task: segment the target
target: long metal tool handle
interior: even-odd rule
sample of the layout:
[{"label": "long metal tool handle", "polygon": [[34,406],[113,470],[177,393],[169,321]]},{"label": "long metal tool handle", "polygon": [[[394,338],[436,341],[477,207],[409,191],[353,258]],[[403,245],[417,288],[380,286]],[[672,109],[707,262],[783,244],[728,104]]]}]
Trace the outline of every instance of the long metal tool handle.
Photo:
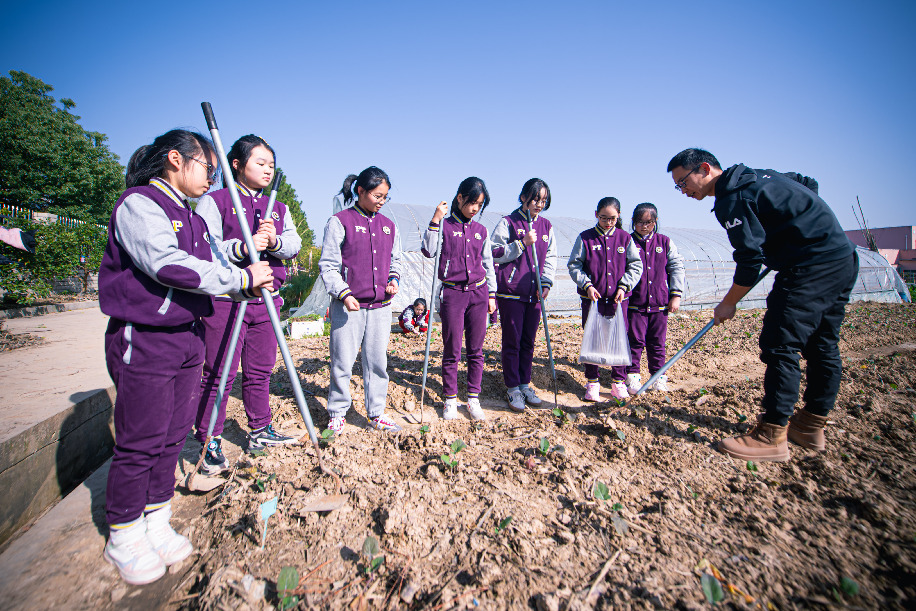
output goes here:
[{"label": "long metal tool handle", "polygon": [[[548,353],[550,368],[554,384],[554,392],[555,398],[554,405],[558,408],[558,386],[553,357],[547,318],[546,305],[543,296],[542,284],[540,276],[540,271],[536,249],[537,243],[535,242],[531,247],[531,251],[537,284],[538,295],[542,316]],[[529,231],[533,231],[533,221],[529,212],[528,217]]]},{"label": "long metal tool handle", "polygon": [[[711,320],[694,336],[669,360],[641,386],[635,395],[640,395],[645,394],[646,390],[695,344],[715,325],[715,319]],[[768,268],[764,268],[750,288],[753,289],[771,270]]]},{"label": "long metal tool handle", "polygon": [[[279,318],[270,288],[262,288],[261,291],[294,393],[299,411],[307,428],[310,438],[317,451],[318,445],[318,439],[292,358],[281,327]],[[236,214],[239,218],[240,227],[252,264],[258,261],[259,255],[254,246],[251,232],[239,196],[228,159],[222,144],[215,118],[209,102],[202,102],[202,107],[209,130],[218,155],[224,178],[227,184]]]},{"label": "long metal tool handle", "polygon": [[423,407],[429,360],[432,324],[435,316],[431,313],[435,302],[435,290],[444,239],[444,226],[441,226],[440,232],[435,260],[434,271],[431,284],[430,297],[427,308],[427,313],[429,317],[427,324],[425,354],[420,397],[421,423],[422,425],[424,416]]},{"label": "long metal tool handle", "polygon": [[[212,409],[207,431],[207,443],[212,435],[219,410],[225,393],[229,372],[236,348],[247,307],[248,301],[242,301],[238,310],[234,323],[225,359],[222,368],[214,405]],[[278,190],[283,178],[282,171],[278,170],[270,194],[265,216],[269,219],[273,211]]]}]

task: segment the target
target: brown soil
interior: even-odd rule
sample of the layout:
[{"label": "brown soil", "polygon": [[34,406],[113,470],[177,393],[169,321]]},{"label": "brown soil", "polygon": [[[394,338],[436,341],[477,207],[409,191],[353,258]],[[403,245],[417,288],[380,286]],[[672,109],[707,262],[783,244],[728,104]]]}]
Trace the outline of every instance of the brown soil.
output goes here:
[{"label": "brown soil", "polygon": [[3,328],[3,321],[0,321],[0,352],[3,352],[31,346],[43,343],[45,341],[42,337],[36,336],[26,333],[15,334],[10,332]]},{"label": "brown soil", "polygon": [[[791,445],[791,462],[747,465],[714,451],[718,439],[745,431],[758,410],[763,372],[756,343],[763,311],[741,311],[735,320],[714,329],[670,371],[669,394],[651,393],[621,410],[614,404],[584,405],[579,399],[585,379],[576,360],[582,329],[576,324],[550,324],[561,404],[574,420],[566,422],[551,412],[553,396],[544,340],[537,345],[534,381],[545,405],[516,415],[502,399],[498,328],[488,331],[483,394],[487,422],[441,421],[440,334],[434,331],[425,415],[428,433],[411,423],[398,435],[366,430],[358,363],[352,385],[355,402],[344,433],[322,452],[327,463],[340,473],[351,500],[345,508],[325,515],[301,511],[306,501],[334,491],[332,478],[319,474],[311,446],[278,448],[252,460],[241,457],[229,486],[206,495],[206,506],[189,525],[199,556],[181,585],[172,592],[170,608],[257,609],[279,605],[275,583],[282,567],[296,567],[301,578],[298,607],[344,609],[561,608],[698,608],[706,605],[702,582],[716,576],[730,608],[801,609],[821,607],[910,608],[916,607],[916,351],[916,306],[857,303],[849,307],[841,341],[846,373],[827,429],[828,451],[820,455]],[[392,335],[389,364],[391,415],[406,415],[421,382],[424,339]],[[289,342],[305,389],[318,395],[307,400],[319,432],[327,426],[328,339],[316,338]],[[303,429],[282,364],[273,377],[275,420],[282,430]],[[669,356],[708,321],[709,312],[674,315],[669,324]],[[377,540],[385,562],[367,577],[363,543],[370,536]],[[279,495],[279,510],[270,520],[263,552],[259,504]],[[452,470],[440,458],[458,438],[466,444]],[[237,389],[230,403],[230,419],[245,425]],[[596,483],[607,485],[608,501],[595,499]],[[543,438],[550,449],[545,457],[536,451]],[[237,423],[225,435],[242,435]]]}]

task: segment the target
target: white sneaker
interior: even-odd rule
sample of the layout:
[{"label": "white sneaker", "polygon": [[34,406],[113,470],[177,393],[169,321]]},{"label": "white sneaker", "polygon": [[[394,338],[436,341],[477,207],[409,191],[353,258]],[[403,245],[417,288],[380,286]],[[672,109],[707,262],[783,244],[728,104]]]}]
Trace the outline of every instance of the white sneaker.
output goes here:
[{"label": "white sneaker", "polygon": [[443,419],[448,420],[454,420],[458,418],[458,409],[457,398],[448,398],[445,400],[443,414]]},{"label": "white sneaker", "polygon": [[508,391],[508,399],[509,405],[514,411],[521,412],[526,409],[525,395],[517,388],[513,388]]},{"label": "white sneaker", "polygon": [[147,532],[147,538],[166,566],[170,566],[183,560],[193,553],[193,546],[187,538],[177,533],[170,525],[170,519],[172,515],[170,502],[165,507],[146,514]]},{"label": "white sneaker", "polygon": [[666,374],[663,374],[654,382],[650,389],[653,390],[663,392],[668,392],[667,382],[667,378]]},{"label": "white sneaker", "polygon": [[166,571],[166,566],[162,559],[153,548],[147,536],[147,522],[142,516],[137,522],[126,528],[120,529],[111,529],[109,539],[103,554],[105,559],[117,568],[123,580],[129,584],[140,585],[151,583],[162,577]]},{"label": "white sneaker", "polygon": [[332,430],[337,437],[343,431],[345,423],[345,416],[339,417],[332,417],[329,422],[328,429]]},{"label": "white sneaker", "polygon": [[479,398],[475,397],[468,398],[467,407],[468,411],[472,419],[481,421],[487,419],[481,407],[480,403]]},{"label": "white sneaker", "polygon": [[610,390],[611,395],[617,399],[625,400],[629,399],[629,395],[626,384],[621,381],[616,381],[612,383]]},{"label": "white sneaker", "polygon": [[529,385],[523,385],[519,387],[528,405],[537,406],[541,404],[542,400],[537,396],[535,392]]},{"label": "white sneaker", "polygon": [[636,395],[641,387],[642,385],[641,378],[640,374],[636,373],[637,374],[627,374],[627,388],[628,392],[632,395]]}]

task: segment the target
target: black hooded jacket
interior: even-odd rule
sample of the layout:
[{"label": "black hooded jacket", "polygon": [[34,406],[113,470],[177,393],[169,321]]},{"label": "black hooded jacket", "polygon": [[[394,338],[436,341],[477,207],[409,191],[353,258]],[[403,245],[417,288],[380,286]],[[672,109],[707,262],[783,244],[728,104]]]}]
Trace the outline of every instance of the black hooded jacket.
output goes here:
[{"label": "black hooded jacket", "polygon": [[734,251],[733,257],[737,265],[733,280],[736,285],[751,286],[757,278],[762,263],[777,271],[784,271],[803,264],[824,263],[841,259],[851,255],[855,248],[845,234],[830,207],[812,190],[782,174],[771,170],[751,169],[740,163],[725,170],[716,183],[714,212],[719,223],[725,228]]}]

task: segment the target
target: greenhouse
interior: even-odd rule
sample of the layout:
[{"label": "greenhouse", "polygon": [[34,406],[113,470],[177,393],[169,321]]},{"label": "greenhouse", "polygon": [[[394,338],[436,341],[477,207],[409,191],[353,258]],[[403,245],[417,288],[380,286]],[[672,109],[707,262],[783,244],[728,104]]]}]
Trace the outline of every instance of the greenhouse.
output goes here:
[{"label": "greenhouse", "polygon": [[[715,306],[730,288],[735,265],[725,230],[708,230],[661,227],[661,232],[669,236],[684,257],[687,271],[687,285],[681,307],[688,309],[709,309]],[[401,204],[388,204],[382,213],[395,221],[401,237],[404,262],[399,292],[393,303],[393,312],[399,312],[419,296],[429,299],[435,260],[424,257],[420,250],[422,236],[434,211],[433,206],[417,206]],[[546,307],[551,314],[576,315],[579,311],[579,300],[574,283],[568,273],[566,264],[576,237],[595,223],[594,219],[547,216],[553,225],[558,247],[559,259],[554,287],[549,294]],[[875,301],[899,303],[907,288],[896,271],[880,254],[858,247],[860,262],[859,276],[851,300]],[[324,314],[329,304],[329,297],[319,277],[308,298],[293,315]],[[765,308],[765,298],[772,287],[773,275],[769,275],[745,297],[740,306],[746,308]],[[488,209],[476,219],[491,232],[502,217],[508,213]],[[323,228],[316,228],[316,233],[323,234]]]}]

